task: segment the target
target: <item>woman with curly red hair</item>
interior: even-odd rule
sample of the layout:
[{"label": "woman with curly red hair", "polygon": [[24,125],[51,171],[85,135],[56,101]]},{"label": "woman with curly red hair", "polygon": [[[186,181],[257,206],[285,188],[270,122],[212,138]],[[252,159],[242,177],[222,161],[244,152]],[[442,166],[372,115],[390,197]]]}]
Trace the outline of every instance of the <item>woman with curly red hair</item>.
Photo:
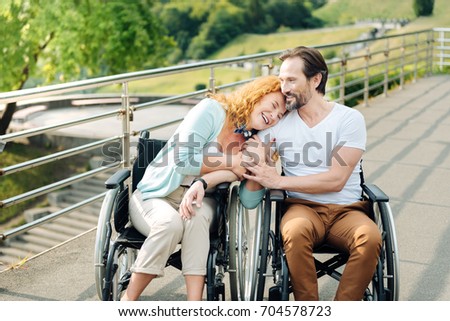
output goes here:
[{"label": "woman with curly red hair", "polygon": [[[130,214],[131,220],[136,229],[147,237],[132,268],[132,276],[123,300],[137,300],[149,283],[156,277],[163,276],[166,262],[180,242],[182,247],[182,272],[185,278],[188,300],[201,300],[205,281],[207,256],[209,249],[209,224],[215,209],[215,201],[211,198],[203,198],[205,190],[223,182],[230,182],[241,179],[246,170],[241,165],[243,144],[254,132],[268,128],[276,124],[286,112],[285,99],[282,93],[278,76],[264,76],[251,81],[229,94],[214,94],[200,101],[187,115],[167,144],[147,168],[143,178],[139,184],[130,201]],[[197,206],[193,207],[191,202],[198,199]]]}]

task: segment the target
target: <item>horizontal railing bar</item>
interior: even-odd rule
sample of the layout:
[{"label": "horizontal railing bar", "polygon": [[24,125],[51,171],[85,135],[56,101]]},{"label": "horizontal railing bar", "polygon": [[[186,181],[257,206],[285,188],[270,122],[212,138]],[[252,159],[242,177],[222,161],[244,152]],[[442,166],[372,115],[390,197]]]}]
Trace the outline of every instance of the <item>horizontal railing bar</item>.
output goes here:
[{"label": "horizontal railing bar", "polygon": [[361,89],[353,92],[344,96],[344,99],[348,99],[353,98],[358,96],[362,96],[364,93],[364,88]]},{"label": "horizontal railing bar", "polygon": [[339,85],[337,85],[326,89],[326,91],[328,94],[332,92],[338,91],[339,90],[341,86]]},{"label": "horizontal railing bar", "polygon": [[41,134],[59,129],[65,128],[89,122],[111,117],[115,115],[120,114],[121,109],[117,109],[112,111],[82,118],[57,124],[39,127],[35,128],[12,133],[0,136],[0,143],[6,143],[15,139],[20,138],[24,138]]},{"label": "horizontal railing bar", "polygon": [[146,130],[151,132],[152,131],[163,128],[180,122],[185,118],[183,117],[158,125],[149,127],[134,131],[132,131],[130,135],[135,136],[139,134],[141,132]]},{"label": "horizontal railing bar", "polygon": [[368,87],[369,91],[374,89],[379,88],[384,86],[384,81],[380,81],[380,82],[372,84],[372,85]]},{"label": "horizontal railing bar", "polygon": [[355,79],[354,79],[350,81],[345,82],[344,87],[346,88],[350,86],[352,86],[356,84],[364,82],[364,78],[357,78]]},{"label": "horizontal railing bar", "polygon": [[102,172],[105,172],[111,169],[119,166],[123,162],[117,162],[107,166],[103,166],[75,176],[35,189],[15,196],[4,200],[0,202],[0,208],[6,208],[19,203],[27,200],[33,198],[40,196],[61,188],[83,180],[90,177],[94,176]]},{"label": "horizontal railing bar", "polygon": [[360,67],[349,69],[347,69],[346,73],[348,74],[359,71],[367,69],[366,68],[366,66],[362,66]]},{"label": "horizontal railing bar", "polygon": [[[209,90],[200,90],[189,94],[180,95],[168,98],[162,99],[158,105],[171,103],[183,99],[197,96],[205,93]],[[141,129],[140,130],[132,131],[131,135],[134,136],[138,135],[141,132],[145,130],[152,131],[166,127],[182,121],[184,118],[183,116],[182,118],[176,119],[166,123]],[[247,82],[251,81],[251,79],[247,80],[244,80],[230,84],[221,85],[216,87],[217,90],[225,89],[230,87],[234,87]],[[136,112],[141,109],[151,107],[155,105],[153,101],[148,103],[146,103],[134,106]]]},{"label": "horizontal railing bar", "polygon": [[[165,98],[153,101],[135,105],[133,106],[134,110],[135,111],[139,111],[138,110],[159,105],[167,104],[179,101],[184,99],[189,98],[195,97],[200,95],[205,94],[210,91],[207,89],[204,89],[193,92]],[[245,83],[251,81],[251,79],[247,79],[249,80],[244,80],[236,82],[215,87],[216,90],[219,90],[231,87],[234,87]]]},{"label": "horizontal railing bar", "polygon": [[121,139],[124,135],[120,135],[94,142],[63,151],[59,152],[32,160],[27,161],[0,169],[0,176],[4,176],[8,175],[27,169],[33,168],[38,166],[44,164],[59,160],[82,153],[83,152],[97,148],[103,144]]},{"label": "horizontal railing bar", "polygon": [[152,69],[143,71],[127,73],[111,76],[102,77],[60,84],[20,90],[0,94],[0,103],[6,103],[57,94],[89,89],[98,87],[150,78],[174,74],[182,72],[193,71],[210,67],[225,66],[232,63],[245,62],[251,60],[264,59],[281,53],[282,50],[266,53],[254,54],[225,59],[204,61],[202,62],[179,65]]},{"label": "horizontal railing bar", "polygon": [[97,201],[104,197],[108,191],[102,193],[75,204],[51,214],[45,216],[33,221],[0,234],[0,241],[3,241],[7,239],[24,233],[34,228],[43,224],[51,221],[61,216],[69,213],[88,205]]},{"label": "horizontal railing bar", "polygon": [[195,97],[205,93],[208,92],[208,89],[204,89],[190,93],[174,96],[169,97],[153,101],[135,105],[133,105],[133,111],[137,111],[143,109],[156,106],[168,104],[180,101],[184,99],[189,98]]},{"label": "horizontal railing bar", "polygon": [[[279,50],[266,53],[261,53],[216,60],[212,60],[195,63],[158,68],[142,71],[127,73],[72,82],[35,88],[18,90],[0,94],[0,103],[6,103],[47,96],[51,95],[83,90],[121,83],[174,74],[182,72],[191,71],[235,63],[261,59],[272,57],[283,52],[283,50]],[[427,30],[416,31],[399,35],[390,35],[372,39],[347,41],[345,42],[314,46],[316,49],[324,49],[333,47],[350,45],[363,42],[372,42],[390,38],[403,37],[410,35],[414,35],[431,31]]]}]

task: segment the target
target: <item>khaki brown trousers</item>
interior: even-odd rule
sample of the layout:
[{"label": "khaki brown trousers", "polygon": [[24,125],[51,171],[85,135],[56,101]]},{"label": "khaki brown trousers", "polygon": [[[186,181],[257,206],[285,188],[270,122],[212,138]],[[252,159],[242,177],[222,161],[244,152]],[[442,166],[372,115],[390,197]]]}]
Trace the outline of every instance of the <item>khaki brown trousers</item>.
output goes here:
[{"label": "khaki brown trousers", "polygon": [[286,211],[282,219],[280,226],[295,300],[319,300],[317,279],[313,253],[313,249],[325,243],[349,253],[349,258],[344,270],[334,299],[348,301],[361,300],[365,291],[373,276],[376,266],[381,247],[381,236],[378,227],[367,215],[370,209],[370,202],[362,201],[347,205],[324,204],[296,199],[287,199],[286,204]]}]

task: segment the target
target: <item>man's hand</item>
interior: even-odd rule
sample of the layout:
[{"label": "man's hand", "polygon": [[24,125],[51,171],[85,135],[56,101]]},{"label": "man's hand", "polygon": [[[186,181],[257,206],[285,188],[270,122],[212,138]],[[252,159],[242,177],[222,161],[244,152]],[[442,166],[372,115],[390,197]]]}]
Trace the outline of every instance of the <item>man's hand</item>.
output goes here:
[{"label": "man's hand", "polygon": [[198,181],[191,185],[191,186],[185,194],[180,204],[179,208],[179,212],[181,216],[184,220],[188,220],[195,215],[195,211],[193,207],[194,203],[198,208],[202,206],[202,203],[205,193],[202,182]]},{"label": "man's hand", "polygon": [[272,189],[280,189],[280,183],[282,178],[277,171],[276,166],[271,166],[265,163],[256,164],[254,163],[244,163],[244,167],[247,169],[250,174],[243,174],[244,178],[250,181],[253,181],[267,188]]}]

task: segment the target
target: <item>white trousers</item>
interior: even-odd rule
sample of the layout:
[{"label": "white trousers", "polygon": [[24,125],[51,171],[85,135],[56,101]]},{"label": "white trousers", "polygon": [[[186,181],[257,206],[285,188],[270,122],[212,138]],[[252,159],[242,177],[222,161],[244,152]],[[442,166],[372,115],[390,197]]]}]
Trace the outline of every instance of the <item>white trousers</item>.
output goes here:
[{"label": "white trousers", "polygon": [[142,247],[139,251],[137,258],[131,269],[132,272],[151,274],[162,276],[169,256],[176,250],[177,245],[181,243],[182,250],[181,255],[183,275],[206,275],[207,258],[210,246],[209,239],[209,228],[215,208],[215,200],[208,198],[204,198],[202,207],[198,208],[194,206],[196,213],[190,220],[184,221],[178,212],[178,207],[188,187],[180,187],[165,198],[158,198],[143,200],[140,190],[135,191],[130,201],[130,216],[133,226],[141,233],[147,237]]}]

